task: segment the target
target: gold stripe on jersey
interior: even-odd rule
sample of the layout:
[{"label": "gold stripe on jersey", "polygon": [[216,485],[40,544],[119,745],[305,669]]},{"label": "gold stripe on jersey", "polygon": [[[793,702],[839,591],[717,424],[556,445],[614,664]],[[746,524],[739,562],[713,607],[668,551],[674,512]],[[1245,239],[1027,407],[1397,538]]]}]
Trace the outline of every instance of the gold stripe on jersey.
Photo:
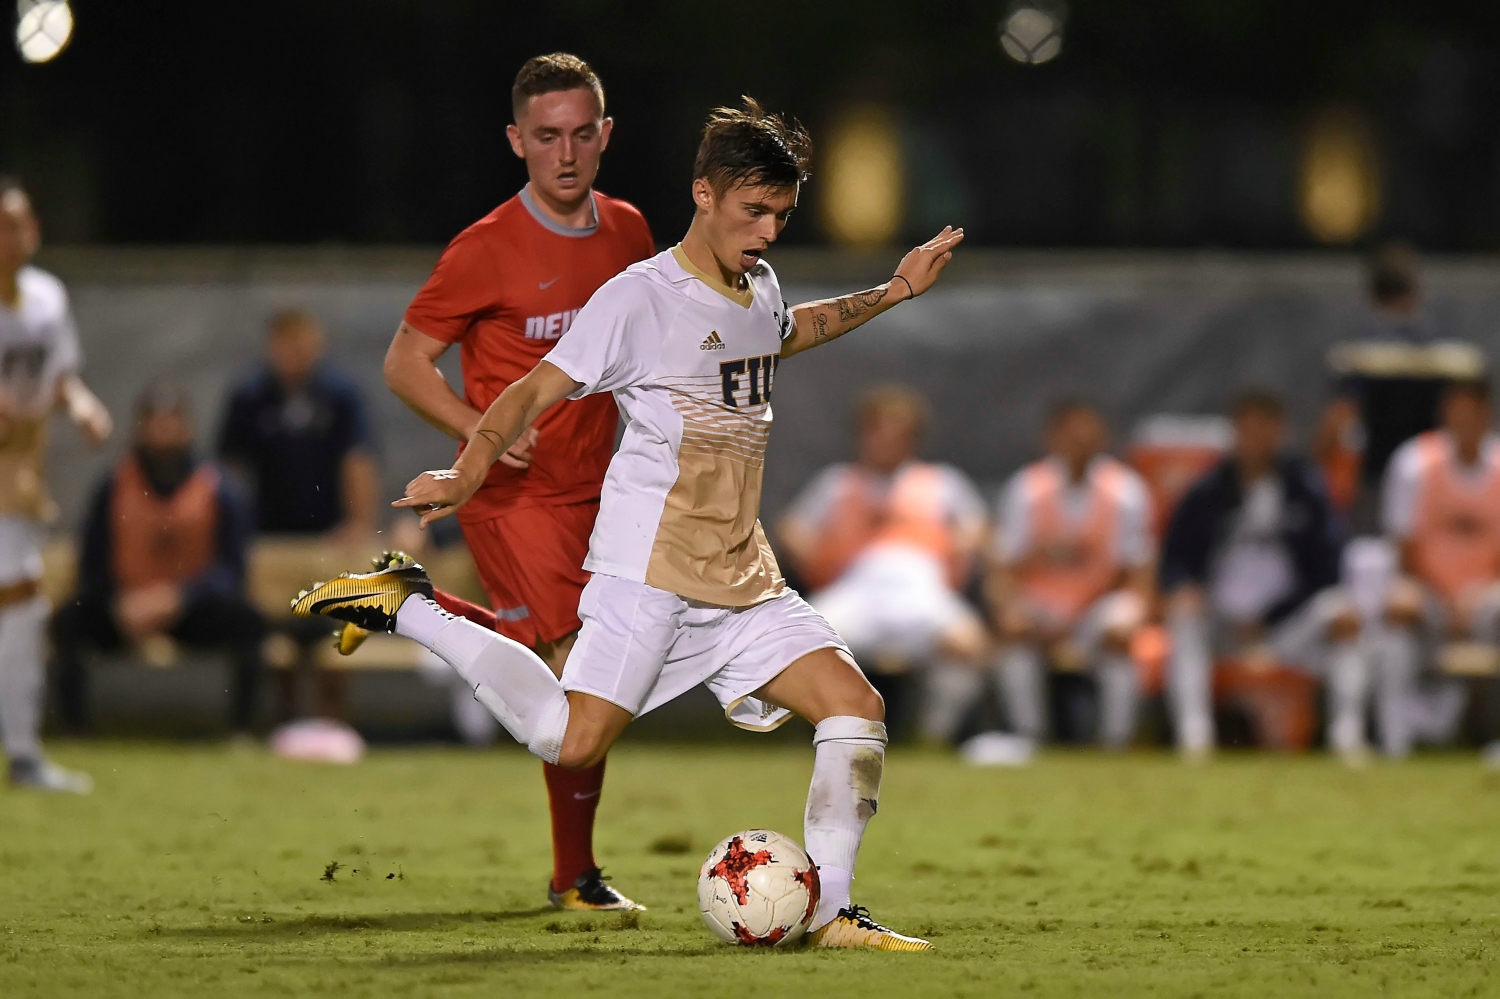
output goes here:
[{"label": "gold stripe on jersey", "polygon": [[671,253],[678,264],[689,274],[702,282],[714,291],[744,308],[749,309],[753,303],[753,288],[746,278],[744,289],[731,288],[719,277],[705,272],[690,260],[679,243],[671,248]]},{"label": "gold stripe on jersey", "polygon": [[765,452],[772,418],[769,403],[732,409],[721,402],[718,376],[664,378],[673,406],[684,422],[677,458],[678,477],[665,502],[646,573],[646,583],[692,599],[723,606],[746,606],[779,596],[786,586],[758,518]]}]

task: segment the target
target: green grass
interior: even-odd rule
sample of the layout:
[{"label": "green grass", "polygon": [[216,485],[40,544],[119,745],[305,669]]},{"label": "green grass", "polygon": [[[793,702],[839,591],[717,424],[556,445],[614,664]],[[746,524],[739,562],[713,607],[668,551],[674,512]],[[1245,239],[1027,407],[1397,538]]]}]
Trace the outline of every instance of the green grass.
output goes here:
[{"label": "green grass", "polygon": [[[1482,773],[1472,756],[1442,756],[1352,773],[1320,758],[1241,757],[1192,768],[1164,756],[1049,755],[1027,771],[970,770],[944,755],[894,750],[861,861],[856,897],[897,928],[931,934],[939,952],[929,955],[741,951],[716,942],[698,922],[693,885],[701,853],[729,831],[762,824],[797,835],[811,751],[749,740],[692,749],[625,744],[613,756],[601,814],[600,857],[619,885],[652,907],[639,921],[541,910],[548,857],[544,795],[536,762],[518,751],[384,750],[352,769],[282,763],[257,751],[175,746],[59,744],[58,757],[93,771],[100,789],[88,800],[0,792],[0,996],[395,996],[652,995],[1370,996],[1500,995],[1500,778]],[[687,840],[690,853],[652,852]]]}]

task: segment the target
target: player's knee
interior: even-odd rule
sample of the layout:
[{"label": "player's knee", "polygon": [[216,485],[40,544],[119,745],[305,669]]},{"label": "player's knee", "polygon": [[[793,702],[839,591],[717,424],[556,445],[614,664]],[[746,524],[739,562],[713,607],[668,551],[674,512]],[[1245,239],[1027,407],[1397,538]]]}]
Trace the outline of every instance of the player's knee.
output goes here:
[{"label": "player's knee", "polygon": [[846,711],[840,712],[873,721],[885,722],[885,709],[884,700],[881,694],[866,682],[863,686],[863,690],[853,695]]},{"label": "player's knee", "polygon": [[565,741],[558,759],[558,765],[564,769],[579,770],[591,768],[603,760],[607,754],[608,745],[601,740],[587,739]]}]

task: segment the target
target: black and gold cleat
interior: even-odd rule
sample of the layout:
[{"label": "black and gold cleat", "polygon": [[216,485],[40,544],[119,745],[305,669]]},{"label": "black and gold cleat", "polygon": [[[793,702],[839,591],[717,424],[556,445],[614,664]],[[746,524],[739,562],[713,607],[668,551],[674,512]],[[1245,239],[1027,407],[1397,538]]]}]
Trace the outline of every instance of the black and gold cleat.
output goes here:
[{"label": "black and gold cleat", "polygon": [[840,910],[832,920],[809,935],[809,945],[814,946],[853,949],[868,949],[888,951],[928,951],[933,949],[932,944],[920,938],[903,935],[887,928],[872,919],[867,908],[852,905]]},{"label": "black and gold cleat", "polygon": [[[372,633],[368,630],[352,623],[346,623],[335,636],[334,647],[340,655],[347,656],[353,654]],[[407,553],[397,550],[386,550],[371,560],[373,571],[377,573],[390,568],[399,567],[407,563],[415,564],[414,560]]]},{"label": "black and gold cleat", "polygon": [[606,883],[606,879],[598,867],[579,875],[572,887],[559,894],[549,882],[548,899],[554,909],[582,911],[645,911],[646,907],[628,898]]},{"label": "black and gold cleat", "polygon": [[[301,591],[291,605],[294,616],[308,617],[321,614],[368,631],[394,632],[396,613],[408,597],[418,594],[431,599],[433,587],[422,566],[408,559],[372,573],[362,574],[343,573],[334,579],[316,584],[309,590]],[[343,638],[341,634],[340,643],[342,652]]]}]

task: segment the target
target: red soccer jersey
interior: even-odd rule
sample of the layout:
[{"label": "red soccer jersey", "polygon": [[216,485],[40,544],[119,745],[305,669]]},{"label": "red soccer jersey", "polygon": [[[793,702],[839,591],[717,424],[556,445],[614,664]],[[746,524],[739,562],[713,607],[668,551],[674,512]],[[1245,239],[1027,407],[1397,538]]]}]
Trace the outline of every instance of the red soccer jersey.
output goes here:
[{"label": "red soccer jersey", "polygon": [[[571,230],[540,214],[525,189],[454,238],[404,316],[408,326],[445,343],[460,342],[465,401],[482,412],[510,384],[525,375],[548,353],[595,290],[626,267],[655,253],[653,238],[641,213],[628,203],[593,192],[598,223],[593,230]],[[495,462],[483,486],[461,511],[461,518],[473,523],[494,517],[505,504],[524,496],[568,504],[598,498],[613,448],[618,415],[612,396],[602,394],[557,404],[535,423],[539,438],[530,469],[520,470]]]}]

